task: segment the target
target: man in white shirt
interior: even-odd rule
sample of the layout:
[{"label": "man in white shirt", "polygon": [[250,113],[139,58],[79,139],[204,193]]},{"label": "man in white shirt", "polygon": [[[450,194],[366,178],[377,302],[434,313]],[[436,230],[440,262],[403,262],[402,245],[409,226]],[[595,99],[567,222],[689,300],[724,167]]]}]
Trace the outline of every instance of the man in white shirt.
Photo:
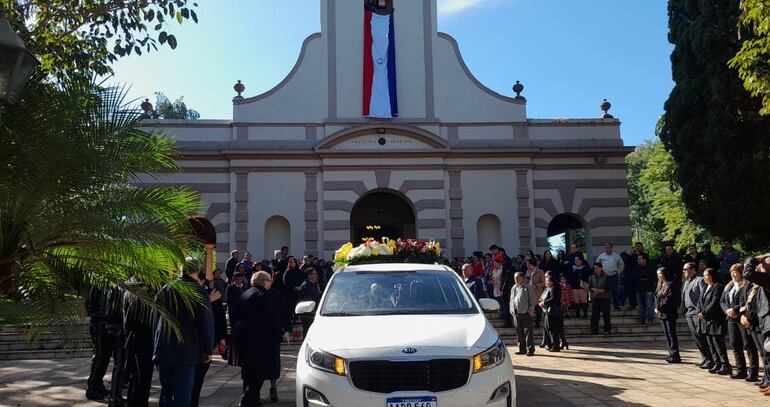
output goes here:
[{"label": "man in white shirt", "polygon": [[613,252],[614,246],[610,243],[606,243],[604,246],[604,252],[597,257],[596,263],[601,263],[608,280],[608,283],[612,289],[614,307],[617,311],[620,307],[619,298],[620,300],[620,290],[618,288],[619,278],[623,271],[624,263],[620,255]]}]

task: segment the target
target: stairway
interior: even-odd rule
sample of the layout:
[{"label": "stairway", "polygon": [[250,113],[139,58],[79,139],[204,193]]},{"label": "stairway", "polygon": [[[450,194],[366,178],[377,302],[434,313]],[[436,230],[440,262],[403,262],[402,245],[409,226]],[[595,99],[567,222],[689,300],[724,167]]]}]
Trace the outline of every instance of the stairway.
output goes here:
[{"label": "stairway", "polygon": [[[92,345],[88,331],[88,325],[86,321],[67,327],[66,331],[58,328],[41,329],[40,335],[31,342],[27,335],[27,328],[23,326],[0,325],[0,360],[43,359],[50,359],[80,357],[90,357],[92,353]],[[590,334],[590,312],[589,319],[565,319],[566,340],[571,344],[665,342],[665,337],[658,322],[648,325],[639,324],[636,311],[627,311],[612,311],[613,335],[607,336],[602,334],[594,335]],[[517,342],[514,328],[503,328],[504,323],[497,312],[484,313],[490,322],[498,331],[507,345],[515,346]],[[302,341],[301,326],[297,325],[291,343],[282,347],[284,352],[294,353],[298,351]],[[680,341],[690,341],[690,334],[684,319],[679,317],[677,325]],[[542,329],[537,328],[534,333],[536,343],[541,343]],[[600,333],[602,326],[600,321]]]},{"label": "stairway", "polygon": [[[643,325],[638,322],[638,311],[615,310],[611,311],[612,335],[602,335],[603,325],[601,319],[599,325],[599,334],[595,335],[591,334],[590,323],[591,314],[589,309],[588,319],[578,318],[571,318],[565,319],[565,328],[566,338],[569,344],[618,343],[661,342],[665,343],[666,339],[658,320],[650,325]],[[504,322],[500,317],[498,312],[486,312],[485,314],[490,322],[498,331],[507,345],[514,347],[517,343],[515,328],[503,328]],[[677,331],[680,342],[691,338],[686,322],[681,316],[677,321]],[[535,341],[539,344],[542,338],[542,329],[537,327],[534,331]]]}]

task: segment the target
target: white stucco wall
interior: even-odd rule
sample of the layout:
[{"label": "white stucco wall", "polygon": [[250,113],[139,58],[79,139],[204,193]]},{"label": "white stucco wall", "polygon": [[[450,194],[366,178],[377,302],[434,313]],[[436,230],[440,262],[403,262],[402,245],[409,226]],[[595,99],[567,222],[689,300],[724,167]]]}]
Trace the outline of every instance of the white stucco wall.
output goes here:
[{"label": "white stucco wall", "polygon": [[[328,112],[327,83],[327,55],[325,41],[317,34],[308,38],[303,46],[304,54],[287,78],[274,88],[262,95],[257,95],[253,101],[247,97],[243,104],[235,104],[233,118],[235,122],[241,122],[250,123],[254,122],[273,123],[295,122],[300,123],[321,123],[326,117]],[[249,80],[243,80],[247,84]]]},{"label": "white stucco wall", "polygon": [[305,252],[304,232],[305,228],[304,219],[304,191],[305,177],[302,172],[279,173],[265,172],[249,173],[248,183],[249,200],[248,204],[249,220],[249,236],[248,249],[258,258],[270,258],[273,253],[264,253],[264,233],[266,220],[275,215],[282,216],[288,220],[291,228],[291,251],[294,255]]},{"label": "white stucco wall", "polygon": [[500,221],[502,240],[499,244],[510,254],[518,254],[519,244],[517,237],[518,221],[516,215],[516,175],[514,170],[501,170],[497,171],[461,171],[461,184],[463,192],[462,206],[463,212],[463,227],[465,231],[464,247],[467,254],[479,249],[477,239],[477,224],[480,217],[487,214],[492,214],[498,217]]}]

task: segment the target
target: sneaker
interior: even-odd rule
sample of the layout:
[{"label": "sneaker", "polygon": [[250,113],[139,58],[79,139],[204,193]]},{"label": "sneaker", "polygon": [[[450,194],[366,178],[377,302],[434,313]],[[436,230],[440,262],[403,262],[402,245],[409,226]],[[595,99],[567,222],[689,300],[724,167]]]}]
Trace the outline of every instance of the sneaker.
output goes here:
[{"label": "sneaker", "polygon": [[514,353],[517,355],[524,355],[528,353],[525,351],[519,351]]}]

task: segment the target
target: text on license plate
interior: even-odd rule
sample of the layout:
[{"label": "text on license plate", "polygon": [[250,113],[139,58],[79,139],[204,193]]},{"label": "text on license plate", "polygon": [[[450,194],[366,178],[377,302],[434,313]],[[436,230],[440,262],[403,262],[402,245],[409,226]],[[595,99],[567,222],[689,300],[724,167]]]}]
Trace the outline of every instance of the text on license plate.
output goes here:
[{"label": "text on license plate", "polygon": [[402,398],[388,398],[387,400],[386,407],[437,407],[437,397],[404,397]]}]

